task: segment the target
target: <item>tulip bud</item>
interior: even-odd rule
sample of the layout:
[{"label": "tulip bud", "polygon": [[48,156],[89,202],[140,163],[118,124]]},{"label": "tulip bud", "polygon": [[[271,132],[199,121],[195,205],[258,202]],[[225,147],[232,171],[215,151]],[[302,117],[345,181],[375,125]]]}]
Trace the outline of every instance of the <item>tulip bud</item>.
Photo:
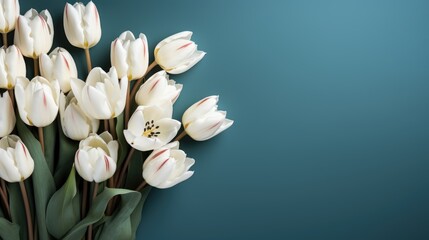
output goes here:
[{"label": "tulip bud", "polygon": [[145,35],[141,33],[138,39],[135,39],[134,35],[129,31],[125,31],[116,39],[111,43],[111,63],[116,69],[118,73],[119,78],[127,76],[129,81],[137,79],[142,77],[145,73],[147,69],[149,60],[148,51],[147,40]]},{"label": "tulip bud", "polygon": [[119,82],[116,70],[113,66],[108,73],[104,72],[101,68],[95,67],[90,72],[85,82],[75,78],[71,78],[71,88],[82,110],[89,116],[95,119],[110,119],[116,117],[121,114],[124,109],[128,85],[128,81],[126,77],[123,77]]},{"label": "tulip bud", "polygon": [[79,148],[75,155],[75,167],[80,176],[87,181],[91,182],[94,181],[98,183],[107,180],[115,174],[118,150],[119,145],[117,141],[113,140],[112,136],[106,131],[99,135],[95,134],[91,134],[87,139],[80,141]]},{"label": "tulip bud", "polygon": [[101,37],[101,27],[100,20],[97,8],[95,4],[91,0],[86,6],[82,3],[78,2],[73,5],[66,3],[63,16],[64,30],[67,38],[70,43],[74,46],[80,48],[87,49],[92,47],[96,45],[99,41]]},{"label": "tulip bud", "polygon": [[195,140],[200,141],[208,140],[230,127],[233,123],[233,121],[229,119],[226,119],[226,111],[217,111],[217,104],[219,97],[217,96],[210,96],[205,98],[194,104],[186,110],[182,118],[182,121],[186,132],[189,136]]},{"label": "tulip bud", "polygon": [[176,141],[165,146],[159,149],[153,151],[145,161],[143,165],[143,171],[142,175],[145,180],[149,185],[162,189],[171,187],[177,184],[186,180],[192,176],[194,172],[192,171],[188,171],[195,162],[195,160],[191,158],[187,158],[185,152],[178,149],[180,144]]},{"label": "tulip bud", "polygon": [[158,105],[150,106],[139,106],[128,121],[128,129],[124,129],[124,135],[126,140],[132,147],[141,151],[147,151],[159,148],[172,140],[180,128],[180,122],[171,118],[172,116],[172,106],[171,102],[165,102]]},{"label": "tulip bud", "polygon": [[8,135],[10,136],[3,137],[0,141],[0,178],[1,178],[8,182],[19,182],[23,181],[29,177],[33,173],[34,167],[34,162],[27,148],[18,136],[14,135]]},{"label": "tulip bud", "polygon": [[179,74],[185,72],[197,63],[203,58],[206,53],[202,51],[197,51],[197,45],[191,40],[192,32],[188,31],[184,31],[173,35],[161,41],[155,48],[154,52],[155,60],[159,66],[160,66],[167,72],[171,74]]},{"label": "tulip bud", "polygon": [[22,16],[21,14],[18,18],[14,38],[15,45],[19,48],[24,56],[35,59],[39,57],[40,54],[49,52],[50,48],[52,47],[54,32],[52,18],[48,10],[44,10],[39,13],[34,9],[31,9]]},{"label": "tulip bud", "polygon": [[98,129],[99,125],[99,120],[93,119],[86,115],[83,111],[79,106],[76,99],[73,94],[73,92],[68,92],[67,98],[62,92],[59,100],[59,110],[62,129],[65,135],[70,138],[74,140],[82,140],[88,137],[90,133],[96,133]]},{"label": "tulip bud", "polygon": [[3,137],[10,134],[13,130],[15,126],[16,120],[14,109],[9,93],[7,91],[2,94],[0,94],[0,137]]},{"label": "tulip bud", "polygon": [[70,83],[70,78],[77,78],[77,70],[74,59],[67,50],[63,48],[57,47],[48,55],[44,52],[40,57],[40,70],[41,76],[45,77],[47,80],[51,81],[58,80],[60,85],[61,90],[66,93],[71,90]]},{"label": "tulip bud", "polygon": [[27,125],[39,127],[43,127],[47,126],[53,122],[57,116],[60,91],[58,81],[54,81],[50,82],[44,78],[36,75],[30,82],[27,78],[22,77],[18,77],[15,88],[15,95],[20,117]]},{"label": "tulip bud", "polygon": [[146,106],[155,105],[161,102],[169,101],[173,104],[177,99],[182,89],[182,84],[175,84],[175,80],[169,80],[167,75],[165,71],[160,71],[150,77],[139,89],[136,94],[135,99],[138,105],[142,105]]},{"label": "tulip bud", "polygon": [[24,59],[20,51],[15,45],[11,45],[5,50],[4,48],[0,48],[0,88],[13,89],[17,77],[26,77],[26,67]]},{"label": "tulip bud", "polygon": [[19,1],[17,0],[1,0],[0,3],[0,9],[1,7],[0,14],[0,33],[7,33],[15,29],[16,22],[20,12],[20,8]]}]

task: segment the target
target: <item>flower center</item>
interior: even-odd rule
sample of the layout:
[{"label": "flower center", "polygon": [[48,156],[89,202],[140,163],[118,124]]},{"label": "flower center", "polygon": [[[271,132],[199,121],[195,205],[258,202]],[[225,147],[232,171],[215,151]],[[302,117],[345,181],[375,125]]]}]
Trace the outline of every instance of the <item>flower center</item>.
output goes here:
[{"label": "flower center", "polygon": [[149,138],[154,137],[159,137],[157,136],[161,133],[158,131],[159,127],[154,124],[154,120],[153,120],[145,122],[145,126],[144,131],[142,135]]}]

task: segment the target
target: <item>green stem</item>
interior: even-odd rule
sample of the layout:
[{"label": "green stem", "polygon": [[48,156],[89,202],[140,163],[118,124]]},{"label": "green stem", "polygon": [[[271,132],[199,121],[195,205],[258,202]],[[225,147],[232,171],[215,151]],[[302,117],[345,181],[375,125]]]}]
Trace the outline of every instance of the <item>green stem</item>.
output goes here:
[{"label": "green stem", "polygon": [[19,183],[22,195],[23,201],[24,201],[24,205],[26,216],[27,221],[28,237],[29,240],[33,240],[33,227],[30,208],[27,192],[23,181]]}]

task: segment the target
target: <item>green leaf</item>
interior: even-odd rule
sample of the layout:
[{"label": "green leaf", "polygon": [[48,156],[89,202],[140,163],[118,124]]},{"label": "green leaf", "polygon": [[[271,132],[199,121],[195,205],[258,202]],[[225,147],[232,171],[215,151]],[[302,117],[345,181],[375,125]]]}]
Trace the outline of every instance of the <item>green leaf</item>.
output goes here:
[{"label": "green leaf", "polygon": [[45,159],[52,174],[54,170],[55,160],[55,152],[57,140],[57,126],[56,119],[55,121],[46,127],[43,128],[45,145]]},{"label": "green leaf", "polygon": [[[119,219],[115,221],[124,220],[129,216],[136,206],[141,198],[141,194],[139,192],[123,189],[106,188],[102,192],[98,195],[91,206],[87,216],[70,230],[67,234],[62,240],[70,240],[81,239],[84,235],[88,226],[96,223],[103,218],[105,210],[110,199],[117,195],[121,195],[122,207],[118,211],[116,217]],[[113,237],[117,234],[112,233],[116,229],[111,229],[103,228],[102,234],[100,232],[100,238],[107,231],[108,234],[113,234],[107,239],[123,239]]]},{"label": "green leaf", "polygon": [[148,157],[148,152],[143,152],[136,150],[133,155],[128,168],[125,184],[126,189],[134,189],[143,181],[142,172],[142,168],[144,160]]},{"label": "green leaf", "polygon": [[19,183],[9,183],[8,186],[8,191],[10,199],[10,205],[12,221],[14,223],[21,227],[20,228],[19,234],[21,239],[28,239],[27,226],[26,215],[25,213],[24,204],[21,193]]},{"label": "green leaf", "polygon": [[4,218],[0,218],[0,236],[2,239],[13,240],[20,240],[20,236],[19,231],[20,227],[16,224],[10,222]]},{"label": "green leaf", "polygon": [[122,163],[125,159],[130,149],[130,147],[125,139],[123,132],[124,128],[124,112],[117,117],[116,129],[118,140],[120,146],[118,158],[117,166],[121,166]]},{"label": "green leaf", "polygon": [[141,190],[142,197],[139,203],[130,217],[131,223],[131,230],[133,233],[131,240],[132,239],[136,239],[136,235],[137,229],[140,223],[142,214],[142,210],[145,202],[149,194],[152,187],[148,185],[144,188]]},{"label": "green leaf", "polygon": [[79,146],[79,142],[72,140],[65,136],[63,132],[59,120],[58,125],[59,131],[58,129],[59,141],[59,157],[55,169],[54,177],[56,186],[58,187],[63,185],[72,167],[74,160],[74,156]]},{"label": "green leaf", "polygon": [[56,192],[54,194],[48,204],[47,211],[46,222],[49,233],[57,239],[61,239],[73,226],[79,222],[80,218],[80,199],[79,194],[76,183],[75,174],[75,170],[73,166],[67,180],[65,184]]},{"label": "green leaf", "polygon": [[51,197],[55,190],[55,186],[53,177],[46,162],[45,158],[41,150],[41,146],[37,139],[33,136],[31,132],[22,121],[20,118],[17,118],[17,123],[16,123],[19,135],[22,140],[28,149],[34,161],[34,171],[31,177],[33,181],[34,195],[36,212],[38,232],[40,239],[50,239],[50,236],[47,230],[46,225],[46,209],[48,201]]}]

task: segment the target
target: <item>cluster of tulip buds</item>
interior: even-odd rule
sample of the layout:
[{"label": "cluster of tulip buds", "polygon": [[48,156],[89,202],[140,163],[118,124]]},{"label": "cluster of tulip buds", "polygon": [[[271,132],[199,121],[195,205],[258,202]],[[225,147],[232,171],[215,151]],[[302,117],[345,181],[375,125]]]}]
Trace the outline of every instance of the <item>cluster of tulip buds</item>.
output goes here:
[{"label": "cluster of tulip buds", "polygon": [[[150,64],[147,38],[142,32],[136,38],[131,31],[125,31],[112,41],[110,50],[111,68],[107,72],[99,67],[93,67],[88,63],[88,74],[85,80],[78,79],[78,70],[71,54],[65,48],[57,47],[51,51],[54,34],[53,20],[48,10],[38,12],[34,9],[29,10],[23,15],[19,15],[19,4],[17,0],[3,0],[0,25],[0,33],[5,34],[15,29],[13,46],[0,48],[0,88],[6,89],[0,94],[0,167],[0,177],[9,182],[21,181],[32,174],[34,163],[24,144],[17,135],[11,135],[15,127],[17,114],[26,125],[42,128],[51,124],[58,116],[64,135],[73,140],[80,141],[74,160],[76,170],[82,178],[90,182],[102,182],[114,176],[116,170],[122,167],[117,165],[119,147],[115,128],[108,127],[107,122],[115,124],[115,118],[131,108],[130,101],[135,101],[137,107],[133,113],[125,116],[126,126],[123,132],[125,139],[132,148],[141,151],[152,151],[142,166],[142,176],[146,183],[157,188],[169,188],[191,177],[193,172],[189,170],[195,161],[187,156],[179,147],[179,142],[174,140],[182,126],[185,134],[197,141],[208,140],[231,126],[234,122],[226,118],[226,112],[217,110],[218,96],[209,96],[197,102],[186,110],[182,118],[182,122],[172,119],[173,107],[184,86],[169,78],[169,74],[180,74],[190,69],[204,57],[205,52],[199,51],[196,44],[191,40],[192,32],[186,31],[178,33],[166,38],[157,44],[154,50],[154,62]],[[81,3],[65,4],[63,16],[63,25],[66,36],[71,45],[84,49],[89,59],[89,49],[100,41],[102,32],[100,18],[97,8],[92,1],[85,5]],[[27,74],[24,57],[32,58],[36,62],[34,75],[32,79],[27,78]],[[156,72],[145,81],[142,80],[157,64],[161,70]],[[103,120],[106,127],[100,130]]]}]

